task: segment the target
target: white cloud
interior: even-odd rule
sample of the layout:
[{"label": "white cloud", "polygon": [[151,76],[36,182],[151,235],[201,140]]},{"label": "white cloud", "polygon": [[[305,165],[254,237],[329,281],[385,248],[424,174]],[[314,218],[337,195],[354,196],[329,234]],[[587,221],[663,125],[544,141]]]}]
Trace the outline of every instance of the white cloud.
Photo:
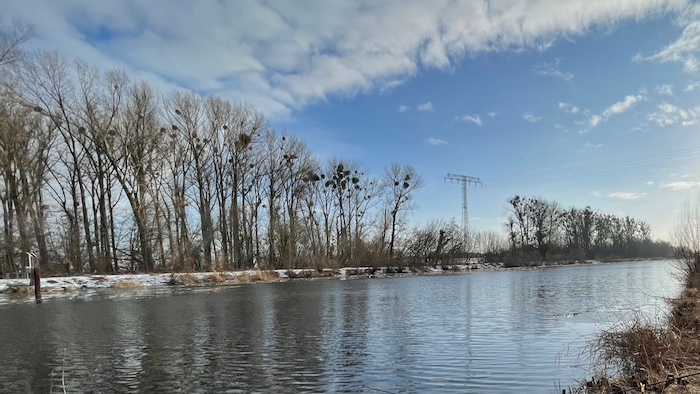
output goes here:
[{"label": "white cloud", "polygon": [[476,115],[466,115],[458,116],[453,119],[455,121],[459,121],[469,123],[473,123],[479,126],[480,126],[484,125],[479,115],[475,114]]},{"label": "white cloud", "polygon": [[612,105],[603,112],[603,117],[607,119],[612,115],[617,114],[623,113],[629,110],[635,106],[639,102],[647,100],[646,96],[639,94],[635,95],[629,95],[625,97],[625,99]]},{"label": "white cloud", "polygon": [[448,142],[440,139],[432,138],[433,137],[426,139],[425,142],[427,144],[435,146],[446,145],[448,144]]},{"label": "white cloud", "polygon": [[398,111],[402,113],[407,111],[411,108],[408,106],[404,105],[400,105]]},{"label": "white cloud", "polygon": [[640,94],[635,95],[630,95],[626,96],[624,100],[615,103],[603,111],[602,115],[595,115],[591,116],[589,120],[589,124],[594,127],[597,127],[601,122],[606,121],[613,115],[620,114],[626,112],[632,108],[638,103],[647,100],[647,96]]},{"label": "white cloud", "polygon": [[599,197],[598,198],[602,197],[602,193],[601,195],[600,191],[592,191],[591,194],[592,195],[595,197]]},{"label": "white cloud", "polygon": [[685,109],[665,102],[657,106],[657,111],[650,113],[647,117],[648,120],[657,124],[657,126],[662,127],[671,126],[676,124],[680,124],[683,126],[690,126],[695,124],[698,122],[698,118],[700,114],[700,107],[696,107],[691,109]]},{"label": "white cloud", "polygon": [[523,115],[523,119],[526,121],[533,123],[539,122],[542,118],[542,117],[534,115],[532,112],[525,112]]},{"label": "white cloud", "polygon": [[490,113],[489,111],[487,115],[491,118],[495,118],[497,114],[496,113],[495,111],[491,111]]},{"label": "white cloud", "polygon": [[661,63],[674,62],[682,63],[684,72],[693,73],[700,69],[700,62],[695,55],[700,51],[700,21],[696,20],[689,23],[684,29],[680,37],[675,41],[669,44],[657,52],[649,56],[645,56],[641,54],[637,54],[633,59],[635,61],[653,61]]},{"label": "white cloud", "polygon": [[621,192],[617,192],[608,194],[609,198],[625,200],[636,200],[641,199],[644,195],[645,197],[646,193],[641,193]]},{"label": "white cloud", "polygon": [[700,187],[700,182],[692,181],[675,181],[677,182],[672,182],[662,185],[661,188],[665,188],[670,189],[676,191],[690,190],[695,188]]},{"label": "white cloud", "polygon": [[589,124],[594,127],[597,127],[602,121],[602,117],[598,115],[593,115],[589,120]]},{"label": "white cloud", "polygon": [[547,76],[559,78],[567,82],[571,82],[575,76],[570,72],[564,72],[559,69],[560,59],[555,59],[553,63],[545,62],[534,67],[537,73],[537,74],[543,76]]},{"label": "white cloud", "polygon": [[380,91],[381,93],[385,93],[389,92],[405,83],[405,80],[401,80],[393,79],[395,80],[390,80],[383,83],[380,87]]},{"label": "white cloud", "polygon": [[652,181],[647,181],[646,184],[647,185],[652,186],[650,185],[654,185],[654,182]]},{"label": "white cloud", "polygon": [[603,144],[599,143],[596,144],[592,143],[585,143],[584,146],[584,148],[598,148],[603,146]]},{"label": "white cloud", "polygon": [[418,105],[417,109],[420,111],[427,112],[431,112],[434,110],[432,105],[431,102],[428,102]]},{"label": "white cloud", "polygon": [[578,114],[582,112],[581,108],[572,104],[568,103],[559,102],[558,107],[560,110],[566,113],[573,114]]},{"label": "white cloud", "polygon": [[[253,2],[227,2],[208,0],[163,4],[151,1],[133,2],[36,1],[3,2],[3,15],[7,20],[18,18],[36,26],[36,37],[31,43],[31,47],[55,50],[69,59],[81,58],[102,69],[118,67],[126,70],[134,79],[143,78],[159,86],[175,87],[219,95],[227,99],[249,102],[270,117],[287,115],[333,96],[348,96],[392,89],[426,69],[450,70],[468,55],[499,51],[544,50],[560,40],[579,36],[598,26],[613,26],[625,20],[637,20],[666,11],[678,11],[685,5],[683,0],[591,1],[564,1],[536,0],[524,2],[434,0],[429,2],[381,1],[320,1],[301,7],[294,2],[277,1]],[[560,70],[557,60],[537,67],[538,74],[571,81],[574,74]]]},{"label": "white cloud", "polygon": [[699,88],[700,88],[700,81],[697,81],[693,83],[689,83],[684,89],[684,92],[691,92]]},{"label": "white cloud", "polygon": [[663,95],[674,96],[673,85],[668,84],[664,84],[657,87],[656,92]]}]

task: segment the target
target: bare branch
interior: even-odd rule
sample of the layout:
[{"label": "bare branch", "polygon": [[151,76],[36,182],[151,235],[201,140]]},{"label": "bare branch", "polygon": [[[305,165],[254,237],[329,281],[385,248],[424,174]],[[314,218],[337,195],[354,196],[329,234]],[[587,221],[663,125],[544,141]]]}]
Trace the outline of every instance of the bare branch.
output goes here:
[{"label": "bare branch", "polygon": [[20,47],[34,36],[34,30],[32,26],[15,19],[10,26],[4,26],[1,15],[0,17],[0,66],[12,64],[16,62],[22,57],[23,52]]}]

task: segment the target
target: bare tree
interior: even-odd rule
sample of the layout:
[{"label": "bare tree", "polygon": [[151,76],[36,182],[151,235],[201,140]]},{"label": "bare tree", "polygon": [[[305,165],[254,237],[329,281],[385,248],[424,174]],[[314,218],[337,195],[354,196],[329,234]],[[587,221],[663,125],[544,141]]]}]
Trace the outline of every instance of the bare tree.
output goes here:
[{"label": "bare tree", "polygon": [[[115,177],[118,181],[129,203],[136,226],[136,236],[138,240],[138,250],[142,269],[149,271],[154,268],[151,219],[153,214],[148,208],[157,203],[152,194],[151,185],[156,174],[154,170],[156,155],[160,152],[159,145],[165,141],[163,128],[158,127],[158,109],[155,95],[150,85],[144,82],[126,85],[125,103],[124,110],[120,112],[115,132],[109,140],[105,156],[113,167]],[[132,255],[132,260],[137,256]]]},{"label": "bare tree", "polygon": [[508,245],[506,240],[501,233],[491,230],[484,230],[482,231],[476,231],[473,237],[474,249],[484,255],[488,259],[506,250]]},{"label": "bare tree", "polygon": [[68,192],[62,189],[59,193],[53,193],[63,207],[71,228],[69,247],[68,263],[82,269],[84,260],[80,248],[84,238],[87,252],[87,259],[91,271],[98,269],[95,264],[93,236],[90,225],[89,207],[90,193],[87,179],[88,157],[93,148],[92,142],[88,136],[84,125],[78,116],[76,110],[80,105],[76,91],[73,75],[67,62],[55,53],[49,52],[39,52],[31,56],[26,56],[15,66],[14,70],[20,84],[24,103],[45,117],[60,134],[60,142],[57,146],[59,161],[64,167],[51,169],[52,176],[57,183],[65,182]]},{"label": "bare tree", "polygon": [[189,218],[187,214],[188,202],[187,198],[189,162],[188,148],[186,144],[180,137],[176,130],[164,128],[164,143],[160,146],[161,150],[160,154],[165,163],[165,167],[159,180],[164,184],[159,189],[163,196],[161,197],[168,208],[164,211],[166,231],[168,235],[170,259],[174,269],[181,270],[193,266],[192,258],[192,238],[190,232]]},{"label": "bare tree", "polygon": [[0,14],[0,66],[11,64],[16,62],[22,57],[23,53],[20,47],[34,36],[34,32],[31,26],[17,20],[13,21],[10,26],[5,26],[5,25]]},{"label": "bare tree", "polygon": [[[214,229],[212,217],[213,204],[215,199],[213,184],[214,178],[212,141],[217,138],[217,130],[207,126],[206,113],[203,99],[193,93],[175,92],[165,104],[167,117],[171,127],[187,145],[191,169],[188,173],[191,177],[192,188],[188,188],[194,193],[193,199],[198,210],[202,235],[202,251],[203,263],[206,268],[211,267],[212,257],[212,249],[214,242]],[[199,269],[205,268],[198,265]]]},{"label": "bare tree", "polygon": [[99,269],[114,272],[119,271],[116,247],[114,243],[114,218],[112,206],[113,190],[115,185],[114,170],[105,158],[108,141],[111,137],[123,102],[123,88],[118,87],[126,83],[124,74],[118,71],[108,71],[102,77],[96,68],[88,66],[86,62],[76,61],[75,65],[78,83],[76,93],[74,115],[83,144],[86,160],[84,170],[87,174],[87,181],[92,185],[89,190],[92,213],[94,234],[92,239],[99,262]]},{"label": "bare tree", "polygon": [[283,179],[281,185],[281,200],[284,207],[283,220],[284,228],[279,228],[285,235],[280,245],[280,254],[287,262],[287,268],[294,268],[295,261],[297,254],[298,231],[301,202],[304,194],[308,191],[305,180],[310,172],[314,170],[315,164],[308,148],[304,142],[293,136],[283,136],[284,140],[282,158],[284,165],[281,169],[283,173]]},{"label": "bare tree", "polygon": [[389,166],[385,171],[383,178],[383,187],[385,191],[386,202],[391,220],[389,244],[389,256],[393,257],[396,237],[396,230],[398,222],[402,219],[402,215],[414,208],[410,202],[414,191],[423,186],[423,180],[417,173],[414,167],[409,165],[402,165],[394,163]]},{"label": "bare tree", "polygon": [[[259,145],[261,135],[267,128],[264,116],[248,105],[234,105],[220,99],[210,99],[207,106],[211,127],[223,130],[223,145],[220,150],[219,158],[215,158],[215,171],[218,175],[217,192],[221,207],[220,219],[220,226],[226,249],[225,255],[228,256],[228,250],[232,250],[234,265],[239,268],[244,266],[243,261],[251,262],[255,254],[252,247],[253,243],[252,227],[253,219],[257,214],[246,215],[247,211],[254,212],[247,207],[248,194],[252,192],[252,187],[259,178],[261,169],[255,165],[253,148]],[[230,191],[230,208],[226,204],[228,188]],[[253,208],[257,210],[261,204],[253,204]]]},{"label": "bare tree", "polygon": [[[312,244],[315,238],[316,246],[313,251],[314,255],[329,258],[333,257],[334,251],[333,243],[334,239],[334,235],[333,230],[338,212],[334,202],[334,193],[332,188],[327,186],[326,175],[323,173],[321,168],[317,168],[315,172],[308,174],[308,193],[306,193],[304,198],[305,212],[307,223],[310,227],[310,231],[314,231],[315,236],[312,236]],[[333,170],[327,167],[326,172],[329,173]]]},{"label": "bare tree", "polygon": [[448,221],[433,220],[424,225],[414,228],[407,242],[405,253],[413,265],[428,265],[435,266],[439,264],[448,264],[452,262],[456,256],[463,248],[463,242],[464,238],[459,225],[454,220]]},{"label": "bare tree", "polygon": [[560,224],[569,253],[580,259],[592,258],[592,248],[595,232],[595,226],[597,213],[593,211],[589,206],[582,210],[573,207],[561,212],[560,219]]},{"label": "bare tree", "polygon": [[545,261],[548,252],[556,239],[559,227],[560,209],[558,203],[545,200],[541,198],[528,198],[516,196],[508,200],[510,206],[510,210],[507,225],[510,234],[511,242],[514,247],[530,247],[535,249],[539,254],[541,260]]},{"label": "bare tree", "polygon": [[[52,146],[54,132],[52,125],[36,112],[22,104],[22,98],[15,95],[16,89],[0,89],[0,177],[3,181],[1,196],[5,229],[5,261],[8,268],[14,269],[13,261],[15,249],[14,234],[15,224],[19,234],[19,252],[28,252],[37,247],[39,256],[39,263],[45,267],[48,262],[48,253],[45,228],[45,210],[43,191],[47,181],[48,165],[48,153]],[[0,272],[4,270],[0,265]]]},{"label": "bare tree", "polygon": [[700,287],[700,195],[694,202],[687,200],[677,218],[671,235],[673,244],[675,248],[675,255],[678,267],[686,284],[687,287]]}]

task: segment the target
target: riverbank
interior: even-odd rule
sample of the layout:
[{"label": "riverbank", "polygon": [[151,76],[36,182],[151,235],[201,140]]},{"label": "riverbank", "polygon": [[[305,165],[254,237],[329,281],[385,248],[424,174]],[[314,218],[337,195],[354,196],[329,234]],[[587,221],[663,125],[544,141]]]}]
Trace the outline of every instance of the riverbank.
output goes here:
[{"label": "riverbank", "polygon": [[[137,289],[170,286],[230,286],[261,282],[269,283],[299,279],[334,279],[379,278],[393,276],[403,276],[453,273],[504,269],[501,264],[475,263],[446,266],[429,267],[419,270],[408,268],[403,269],[388,267],[376,269],[369,267],[349,267],[337,269],[324,269],[320,271],[315,269],[305,269],[249,270],[218,272],[131,274],[109,275],[90,275],[45,277],[41,279],[41,286],[42,292],[52,292],[73,291],[93,289]],[[28,285],[29,279],[0,279],[0,293],[32,293],[32,288]]]},{"label": "riverbank", "polygon": [[[349,267],[334,269],[294,269],[221,271],[186,273],[161,273],[139,274],[57,276],[41,278],[41,292],[52,293],[96,289],[118,289],[125,290],[172,286],[198,287],[205,286],[230,286],[262,282],[266,283],[302,279],[350,279],[395,277],[419,275],[429,275],[489,271],[542,269],[569,266],[607,264],[626,262],[631,260],[613,260],[559,261],[517,266],[506,266],[501,263],[489,263],[474,259],[467,263],[430,267],[411,268],[383,267],[376,269],[372,267]],[[0,279],[0,293],[33,293],[33,287],[29,287],[29,279]],[[646,261],[654,259],[640,259],[635,261]]]},{"label": "riverbank", "polygon": [[658,317],[640,317],[623,327],[604,331],[592,345],[595,359],[596,376],[575,392],[594,394],[607,393],[681,393],[700,394],[700,270],[700,261],[683,262],[679,261],[679,266],[685,281],[685,286],[682,292],[677,298],[667,300],[670,310],[666,320],[659,321]]}]

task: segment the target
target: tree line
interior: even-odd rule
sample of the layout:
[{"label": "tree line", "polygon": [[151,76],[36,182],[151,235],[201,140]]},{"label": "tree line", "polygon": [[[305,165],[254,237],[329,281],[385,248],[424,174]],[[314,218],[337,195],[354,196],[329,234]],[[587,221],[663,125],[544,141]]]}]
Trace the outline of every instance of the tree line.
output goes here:
[{"label": "tree line", "polygon": [[0,45],[2,81],[0,88],[0,195],[2,206],[3,230],[0,272],[17,270],[24,252],[34,250],[43,268],[57,263],[73,272],[235,269],[257,265],[270,268],[308,267],[334,260],[341,264],[366,264],[369,258],[388,258],[395,253],[414,190],[422,186],[422,179],[411,165],[390,164],[379,177],[368,174],[360,163],[337,157],[320,164],[303,140],[271,128],[264,116],[250,105],[231,102],[215,96],[206,97],[185,91],[159,92],[145,81],[132,81],[123,70],[100,71],[82,61],[70,62],[52,52],[21,53],[18,48],[31,33],[25,26],[17,24],[5,29]]},{"label": "tree line", "polygon": [[552,257],[559,259],[573,259],[580,260],[602,258],[633,258],[671,256],[672,250],[670,243],[652,240],[651,229],[648,223],[629,216],[621,217],[597,211],[588,206],[582,209],[573,207],[563,208],[559,203],[538,197],[528,197],[515,195],[509,199],[505,226],[508,238],[509,253],[522,260],[537,258],[543,262]]},{"label": "tree line", "polygon": [[652,240],[650,224],[629,216],[620,217],[595,210],[588,206],[582,209],[574,207],[564,208],[557,202],[538,197],[530,197],[515,195],[507,200],[503,232],[493,230],[464,232],[455,220],[435,220],[414,228],[409,233],[402,251],[405,265],[418,266],[436,266],[440,264],[452,264],[470,257],[478,257],[490,262],[502,263],[509,266],[515,266],[546,262],[569,262],[599,259],[607,260],[673,256],[675,250],[668,242]]}]

